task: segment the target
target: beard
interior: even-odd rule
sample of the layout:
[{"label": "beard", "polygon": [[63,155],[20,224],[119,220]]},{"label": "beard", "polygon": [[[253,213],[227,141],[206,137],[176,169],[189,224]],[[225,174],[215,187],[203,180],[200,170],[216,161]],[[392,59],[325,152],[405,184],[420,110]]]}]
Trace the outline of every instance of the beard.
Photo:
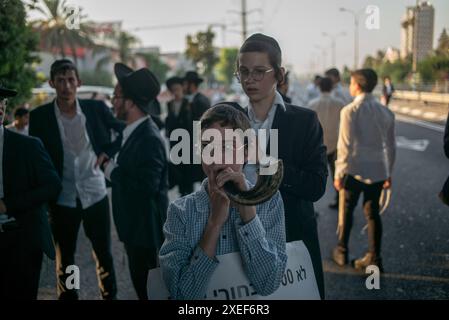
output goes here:
[{"label": "beard", "polygon": [[127,117],[127,111],[126,111],[124,103],[121,103],[116,109],[115,107],[116,118],[119,120],[126,121]]}]

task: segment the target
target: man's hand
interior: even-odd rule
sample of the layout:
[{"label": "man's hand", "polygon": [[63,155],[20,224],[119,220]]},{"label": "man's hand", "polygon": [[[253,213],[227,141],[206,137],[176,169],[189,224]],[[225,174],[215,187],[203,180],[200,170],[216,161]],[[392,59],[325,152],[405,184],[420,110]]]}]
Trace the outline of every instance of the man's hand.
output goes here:
[{"label": "man's hand", "polygon": [[384,183],[383,185],[383,189],[389,189],[391,188],[392,182],[391,177],[389,177]]},{"label": "man's hand", "polygon": [[[216,177],[218,187],[223,188],[224,184],[229,181],[233,183],[237,188],[238,190],[242,191],[246,191],[248,187],[247,186],[244,174],[241,172],[237,172],[233,171],[229,166],[227,168],[220,172]],[[251,221],[256,215],[256,206],[246,206],[238,204],[232,203],[238,209],[241,218],[244,223]]]},{"label": "man's hand", "polygon": [[104,153],[101,153],[98,157],[96,162],[95,165],[95,169],[97,169],[100,165],[100,169],[103,169],[104,171],[104,164],[109,160],[109,156]]},{"label": "man's hand", "polygon": [[7,210],[6,206],[3,200],[1,198],[0,200],[0,214],[4,214],[8,211]]},{"label": "man's hand", "polygon": [[337,191],[341,191],[343,188],[343,183],[342,179],[335,179],[334,182],[334,186]]}]

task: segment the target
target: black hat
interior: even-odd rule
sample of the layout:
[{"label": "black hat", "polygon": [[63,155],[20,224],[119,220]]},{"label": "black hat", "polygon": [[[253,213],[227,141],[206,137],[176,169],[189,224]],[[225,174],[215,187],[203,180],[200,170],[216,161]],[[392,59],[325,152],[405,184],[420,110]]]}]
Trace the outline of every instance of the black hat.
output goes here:
[{"label": "black hat", "polygon": [[197,84],[197,85],[203,82],[203,79],[200,77],[199,76],[197,72],[193,71],[188,71],[183,79],[183,80],[188,82]]},{"label": "black hat", "polygon": [[183,82],[183,78],[175,76],[173,77],[172,77],[168,79],[167,78],[166,85],[168,90],[170,90],[170,87],[175,84],[181,84],[182,86]]},{"label": "black hat", "polygon": [[134,101],[139,108],[144,112],[148,114],[150,113],[151,102],[156,98],[160,91],[160,83],[154,74],[148,68],[143,68],[136,71],[121,63],[116,63],[114,67],[114,71],[119,83],[122,88],[124,95]]},{"label": "black hat", "polygon": [[261,43],[269,46],[276,50],[279,54],[280,56],[281,54],[281,49],[277,41],[272,37],[265,35],[261,33],[256,33],[247,38],[242,46],[242,47],[249,43],[254,42]]},{"label": "black hat", "polygon": [[7,98],[16,96],[18,92],[14,90],[8,89],[4,87],[0,84],[0,98]]}]

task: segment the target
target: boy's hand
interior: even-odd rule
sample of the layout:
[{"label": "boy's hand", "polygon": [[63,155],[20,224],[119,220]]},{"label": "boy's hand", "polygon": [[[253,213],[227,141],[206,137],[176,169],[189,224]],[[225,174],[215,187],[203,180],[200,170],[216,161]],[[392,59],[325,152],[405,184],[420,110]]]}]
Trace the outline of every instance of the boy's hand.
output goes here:
[{"label": "boy's hand", "polygon": [[237,172],[233,171],[230,167],[227,167],[219,173],[216,177],[216,181],[217,185],[219,188],[223,188],[224,184],[229,181],[233,182],[239,191],[246,191],[247,187],[244,174],[241,172]]},{"label": "boy's hand", "polygon": [[216,182],[216,177],[215,172],[212,172],[209,177],[208,182],[209,192],[209,196],[211,207],[211,213],[209,218],[209,222],[220,227],[224,225],[227,220],[229,216],[229,210],[230,200],[222,188],[219,187]]},{"label": "boy's hand", "polygon": [[[246,191],[248,189],[245,178],[244,174],[241,172],[237,172],[233,171],[230,167],[228,167],[222,171],[218,174],[216,178],[218,187],[222,188],[226,182],[230,181],[234,183],[238,190],[242,191]],[[256,206],[246,206],[238,204],[232,203],[238,210],[240,214],[242,221],[246,223],[252,220],[256,215]]]}]

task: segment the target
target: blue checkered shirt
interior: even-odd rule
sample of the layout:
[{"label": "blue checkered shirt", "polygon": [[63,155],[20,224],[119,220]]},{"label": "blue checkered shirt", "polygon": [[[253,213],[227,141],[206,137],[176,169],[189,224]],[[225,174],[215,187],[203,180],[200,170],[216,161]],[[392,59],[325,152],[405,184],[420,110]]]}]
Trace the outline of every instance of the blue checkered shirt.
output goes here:
[{"label": "blue checkered shirt", "polygon": [[[219,263],[217,259],[208,257],[199,245],[208,220],[210,208],[209,198],[206,188],[208,179],[204,179],[200,190],[172,202],[168,208],[167,219],[164,227],[165,241],[160,250],[160,264],[164,280],[170,293],[171,299],[184,299],[195,300],[204,298],[207,290],[209,280]],[[240,252],[245,272],[257,293],[261,295],[268,295],[274,292],[279,286],[287,263],[285,228],[284,208],[281,196],[278,191],[269,201],[256,206],[256,217],[248,223],[243,223],[236,208],[230,207],[229,218],[222,228],[217,245],[216,256],[234,252]]]}]

